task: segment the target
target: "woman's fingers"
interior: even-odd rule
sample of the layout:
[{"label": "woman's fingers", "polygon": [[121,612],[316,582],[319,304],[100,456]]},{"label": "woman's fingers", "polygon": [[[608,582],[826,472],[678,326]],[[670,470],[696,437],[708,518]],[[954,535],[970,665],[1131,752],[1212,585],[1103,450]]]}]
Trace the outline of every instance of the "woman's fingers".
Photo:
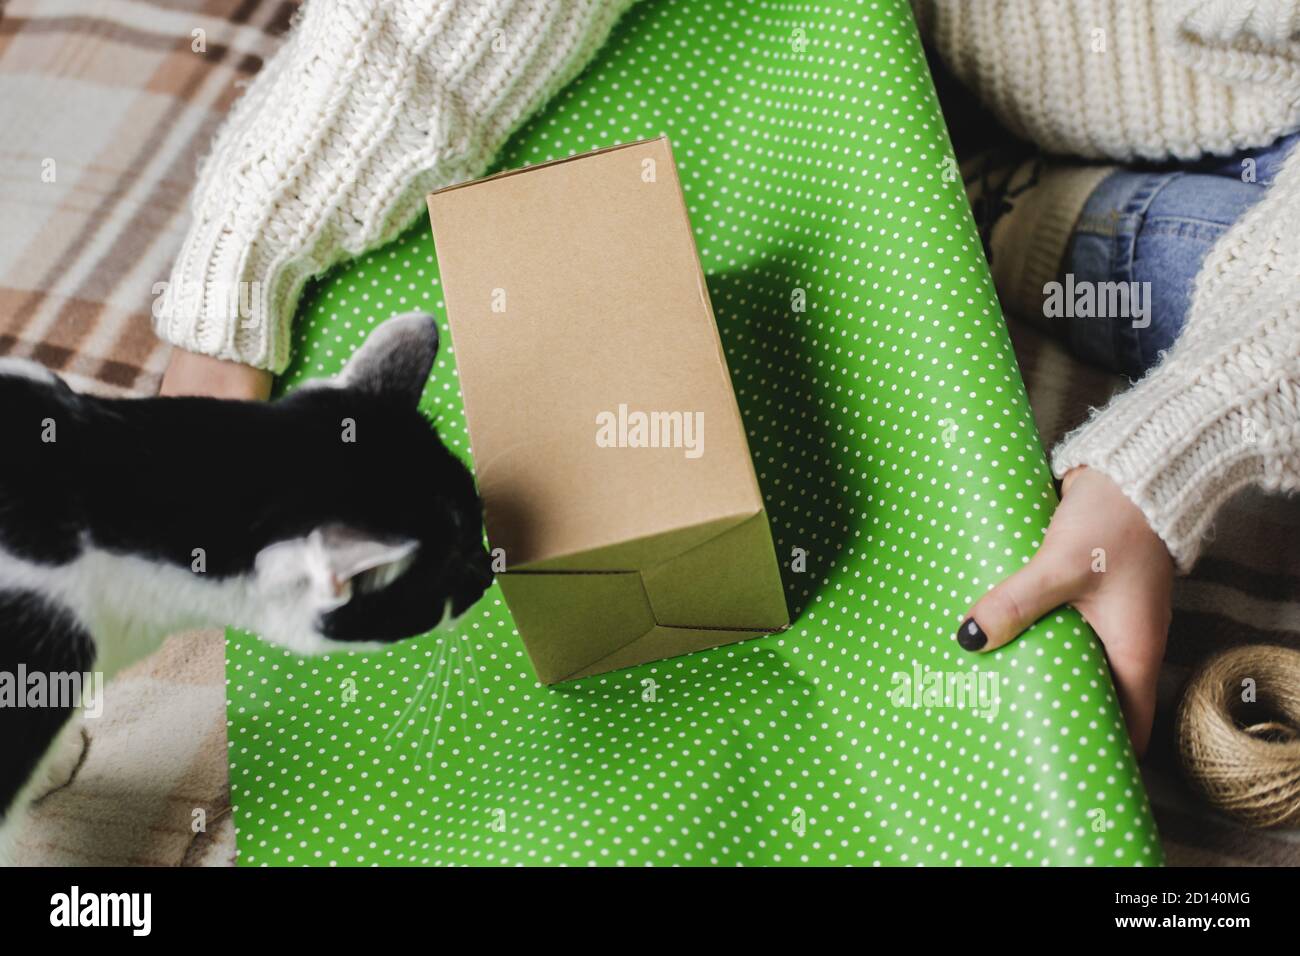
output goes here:
[{"label": "woman's fingers", "polygon": [[[1144,652],[1122,657],[1108,652],[1114,683],[1136,755],[1140,758],[1145,754],[1153,725],[1159,672],[1163,654],[1164,632],[1153,630],[1136,643]],[[1144,651],[1156,647],[1160,647],[1160,653],[1153,655]]]},{"label": "woman's fingers", "polygon": [[1028,564],[984,595],[971,609],[959,628],[956,637],[961,647],[968,651],[989,651],[1010,642],[1040,617],[1076,596],[1077,575],[1070,574],[1068,565],[1048,551],[1041,550]]},{"label": "woman's fingers", "polygon": [[1096,632],[1104,646],[1123,713],[1136,751],[1141,755],[1147,747],[1153,723],[1157,680],[1168,632],[1174,565],[1166,547],[1122,490],[1101,472],[1077,467],[1063,481],[1061,505],[1054,514],[1041,548],[1031,561],[976,602],[957,631],[957,641],[967,651],[984,652],[1003,646],[1048,612],[1068,602],[1076,607]]},{"label": "woman's fingers", "polygon": [[1169,623],[1168,613],[1152,608],[1141,594],[1109,602],[1104,608],[1085,605],[1083,613],[1103,643],[1119,700],[1135,751],[1140,758],[1145,753],[1150,737],[1155,711],[1158,677],[1166,643]]}]

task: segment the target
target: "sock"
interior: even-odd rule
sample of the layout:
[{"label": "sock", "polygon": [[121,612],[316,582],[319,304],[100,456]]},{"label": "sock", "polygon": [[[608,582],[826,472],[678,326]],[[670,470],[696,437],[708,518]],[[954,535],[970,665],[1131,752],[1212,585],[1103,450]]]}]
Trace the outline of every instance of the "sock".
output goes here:
[{"label": "sock", "polygon": [[1071,234],[1091,193],[1117,166],[1064,164],[1036,155],[1024,160],[1023,155],[989,152],[969,160],[961,169],[1004,314],[1030,321],[1054,334],[1043,314],[1044,284],[1058,279]]}]

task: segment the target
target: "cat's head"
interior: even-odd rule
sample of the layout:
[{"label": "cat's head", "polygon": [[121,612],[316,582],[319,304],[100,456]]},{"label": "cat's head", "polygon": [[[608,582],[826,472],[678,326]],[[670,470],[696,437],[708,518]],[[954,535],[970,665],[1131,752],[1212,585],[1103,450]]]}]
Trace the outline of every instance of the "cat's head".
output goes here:
[{"label": "cat's head", "polygon": [[[301,652],[370,648],[420,634],[457,617],[478,601],[493,579],[491,561],[483,546],[482,505],[468,469],[443,443],[431,422],[416,408],[438,353],[438,329],[432,315],[416,313],[391,318],[376,328],[338,376],[310,383],[279,400],[277,410],[291,426],[295,443],[306,443],[327,497],[328,516],[289,538],[272,542],[256,555],[255,577],[262,604],[261,636]],[[318,493],[317,489],[301,489],[305,499]]]}]

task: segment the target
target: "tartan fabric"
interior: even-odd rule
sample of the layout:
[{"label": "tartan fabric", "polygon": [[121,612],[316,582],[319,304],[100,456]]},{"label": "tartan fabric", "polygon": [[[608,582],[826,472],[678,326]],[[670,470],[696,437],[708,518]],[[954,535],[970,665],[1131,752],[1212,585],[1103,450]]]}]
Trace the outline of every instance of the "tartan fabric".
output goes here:
[{"label": "tartan fabric", "polygon": [[[188,198],[199,160],[223,115],[287,29],[296,5],[285,0],[11,0],[0,15],[0,353],[33,358],[63,374],[78,390],[141,396],[156,392],[169,350],[151,332],[150,310],[186,227]],[[228,816],[222,635],[206,632],[173,639],[156,656],[120,675],[109,693],[130,704],[86,725],[90,748],[74,780],[36,806],[19,853],[25,863],[228,864],[234,859]],[[1300,503],[1251,492],[1236,499],[1219,515],[1217,537],[1191,576],[1177,583],[1173,626],[1161,683],[1156,729],[1144,770],[1170,864],[1300,864],[1300,843],[1293,835],[1247,831],[1214,815],[1189,792],[1177,769],[1170,722],[1182,685],[1198,662],[1220,647],[1267,642],[1300,649]],[[1078,363],[1028,324],[1012,321],[1012,336],[1041,433],[1047,448],[1122,382]],[[203,809],[211,825],[201,834],[192,827],[194,810]],[[195,51],[195,30],[203,30],[204,52]]]},{"label": "tartan fabric", "polygon": [[188,199],[196,167],[223,115],[287,29],[295,3],[270,0],[10,0],[0,20],[0,218],[0,353],[32,358],[64,375],[75,388],[104,394],[141,395],[156,392],[169,353],[150,329],[150,313],[186,228]]}]

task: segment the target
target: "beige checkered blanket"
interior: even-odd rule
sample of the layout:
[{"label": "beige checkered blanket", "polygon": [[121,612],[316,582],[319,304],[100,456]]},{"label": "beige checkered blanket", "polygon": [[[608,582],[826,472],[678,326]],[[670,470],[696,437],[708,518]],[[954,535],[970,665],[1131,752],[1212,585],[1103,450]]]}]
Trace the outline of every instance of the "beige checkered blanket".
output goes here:
[{"label": "beige checkered blanket", "polygon": [[296,4],[271,0],[9,0],[0,16],[0,187],[4,223],[0,231],[0,352],[32,358],[62,373],[77,388],[124,395],[155,392],[168,354],[152,333],[149,316],[185,229],[188,198],[199,160],[221,118],[285,31]]},{"label": "beige checkered blanket", "polygon": [[[278,0],[10,0],[0,18],[0,352],[31,357],[61,372],[80,390],[143,396],[156,391],[167,354],[151,333],[149,311],[185,228],[186,202],[199,158],[223,114],[287,29],[295,4]],[[29,863],[228,864],[235,859],[226,775],[223,648],[219,632],[174,636],[158,655],[117,677],[101,719],[83,721],[85,752],[72,780],[40,801],[19,853]],[[1169,719],[1182,683],[1199,660],[1218,647],[1261,642],[1300,648],[1300,505],[1250,493],[1233,502],[1219,518],[1218,538],[1192,576],[1180,582],[1147,778],[1170,863],[1300,863],[1300,835],[1247,832],[1209,813],[1183,785],[1174,760]],[[1045,444],[1049,445],[1118,383],[1073,361],[1057,345],[1015,323],[1013,337]]]}]

